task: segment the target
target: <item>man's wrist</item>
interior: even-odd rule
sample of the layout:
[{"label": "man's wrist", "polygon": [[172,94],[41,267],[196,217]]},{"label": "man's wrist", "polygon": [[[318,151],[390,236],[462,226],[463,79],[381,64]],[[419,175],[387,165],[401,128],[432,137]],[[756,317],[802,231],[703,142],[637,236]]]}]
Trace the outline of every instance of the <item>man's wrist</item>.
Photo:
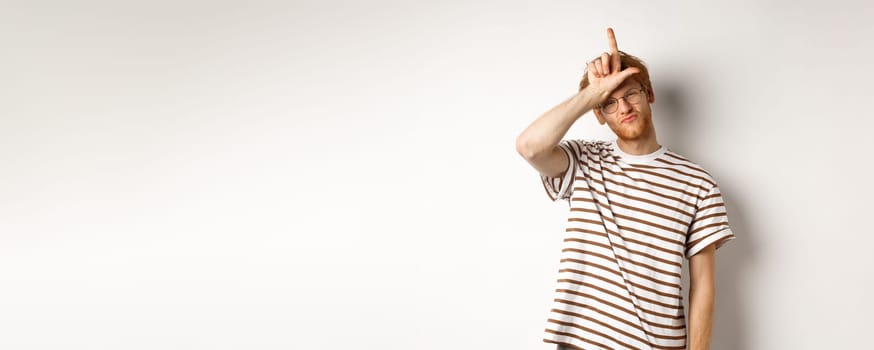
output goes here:
[{"label": "man's wrist", "polygon": [[578,115],[582,115],[598,107],[598,98],[593,94],[591,89],[587,87],[576,94],[573,99],[573,106],[582,112]]}]

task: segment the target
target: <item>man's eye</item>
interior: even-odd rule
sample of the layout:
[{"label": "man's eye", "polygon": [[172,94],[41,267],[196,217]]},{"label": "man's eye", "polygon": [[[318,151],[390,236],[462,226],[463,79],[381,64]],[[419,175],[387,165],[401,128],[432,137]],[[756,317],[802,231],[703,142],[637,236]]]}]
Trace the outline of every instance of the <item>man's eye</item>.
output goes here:
[{"label": "man's eye", "polygon": [[617,103],[617,101],[615,100],[607,100],[603,105],[604,108],[609,107]]},{"label": "man's eye", "polygon": [[628,98],[632,98],[636,97],[641,93],[636,91],[635,92],[631,92],[624,97]]}]

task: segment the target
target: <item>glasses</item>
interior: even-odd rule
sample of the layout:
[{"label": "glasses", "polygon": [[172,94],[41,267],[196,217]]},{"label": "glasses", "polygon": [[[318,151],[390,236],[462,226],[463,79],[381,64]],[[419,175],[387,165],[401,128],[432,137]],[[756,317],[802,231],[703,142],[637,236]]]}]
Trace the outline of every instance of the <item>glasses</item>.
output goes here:
[{"label": "glasses", "polygon": [[[640,88],[636,88],[632,89],[629,89],[627,93],[619,99],[624,99],[627,103],[632,104],[636,104],[640,102],[642,97],[644,94],[644,89]],[[614,113],[617,111],[619,104],[619,100],[612,98],[610,98],[600,105],[599,107],[603,113],[610,114]]]}]

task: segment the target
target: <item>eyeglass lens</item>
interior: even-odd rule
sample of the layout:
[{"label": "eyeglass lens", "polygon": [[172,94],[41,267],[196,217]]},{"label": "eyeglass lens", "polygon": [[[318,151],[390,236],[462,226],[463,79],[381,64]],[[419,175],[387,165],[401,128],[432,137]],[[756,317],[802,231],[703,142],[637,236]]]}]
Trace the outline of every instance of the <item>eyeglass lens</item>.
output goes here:
[{"label": "eyeglass lens", "polygon": [[[632,104],[636,104],[640,101],[642,94],[642,89],[631,89],[627,94],[622,97],[627,103]],[[602,110],[606,113],[614,113],[618,108],[618,100],[610,98],[602,106]]]}]

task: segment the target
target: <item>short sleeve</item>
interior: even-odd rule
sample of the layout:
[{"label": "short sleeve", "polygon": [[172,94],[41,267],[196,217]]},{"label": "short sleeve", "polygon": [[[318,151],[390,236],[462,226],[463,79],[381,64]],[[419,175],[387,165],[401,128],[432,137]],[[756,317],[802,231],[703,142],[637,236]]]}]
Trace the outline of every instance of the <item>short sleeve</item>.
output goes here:
[{"label": "short sleeve", "polygon": [[561,174],[552,177],[540,174],[541,180],[547,194],[552,201],[565,200],[569,200],[573,190],[572,184],[576,174],[576,166],[578,162],[577,149],[579,148],[578,141],[574,140],[563,140],[559,143],[559,147],[564,150],[567,155],[569,160],[567,169]]},{"label": "short sleeve", "polygon": [[686,257],[690,258],[711,244],[715,244],[715,248],[717,249],[727,242],[736,238],[729,227],[727,215],[722,195],[717,186],[713,186],[713,188],[700,200],[695,212],[694,217],[687,234],[686,245]]}]

